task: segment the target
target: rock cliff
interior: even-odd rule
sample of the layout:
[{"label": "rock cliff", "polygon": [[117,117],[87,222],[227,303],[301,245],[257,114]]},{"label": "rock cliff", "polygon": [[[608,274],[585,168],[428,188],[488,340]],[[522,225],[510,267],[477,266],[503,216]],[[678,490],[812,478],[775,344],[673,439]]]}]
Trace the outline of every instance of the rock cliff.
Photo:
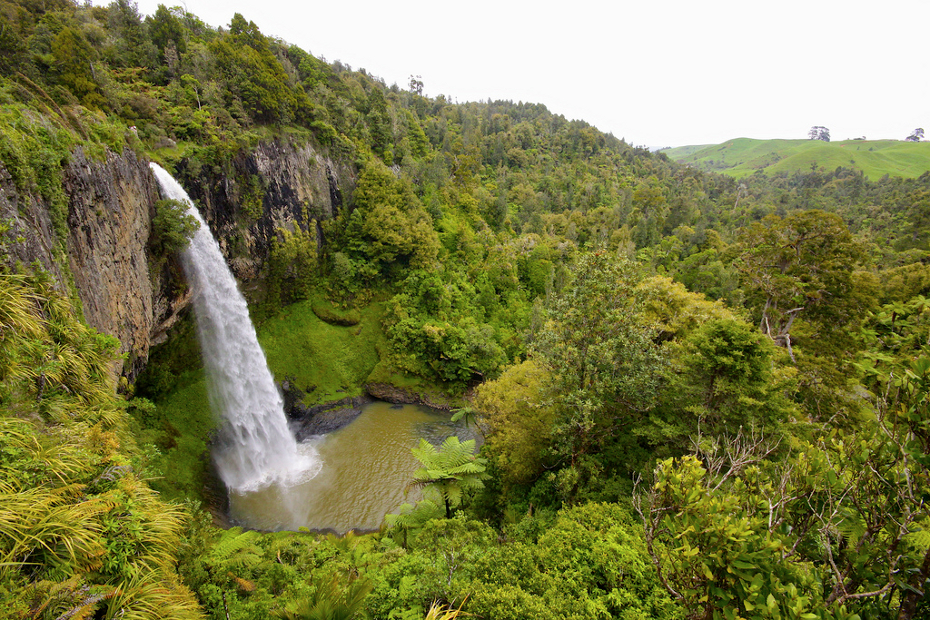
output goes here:
[{"label": "rock cliff", "polygon": [[[150,347],[161,339],[190,300],[176,270],[151,257],[149,243],[154,205],[159,198],[158,187],[147,163],[127,148],[122,154],[108,153],[104,161],[90,160],[79,147],[62,170],[62,184],[67,204],[67,238],[62,245],[56,237],[48,200],[19,190],[0,162],[0,221],[8,229],[0,237],[0,252],[10,266],[38,264],[55,278],[63,291],[76,292],[86,321],[97,330],[120,338],[124,361],[120,372],[132,381],[145,365]],[[307,230],[312,220],[325,220],[337,214],[354,189],[355,169],[350,165],[320,154],[311,145],[272,140],[235,156],[225,165],[205,169],[184,161],[177,166],[180,179],[203,213],[240,281],[260,278],[278,228]],[[323,238],[318,229],[318,244]]]},{"label": "rock cliff", "polygon": [[55,259],[58,250],[49,207],[46,201],[32,194],[20,191],[1,160],[0,162],[0,230],[5,229],[5,233],[0,237],[0,256],[8,267],[13,268],[36,265],[52,275],[57,282],[64,284],[67,276]]},{"label": "rock cliff", "polygon": [[[311,220],[320,221],[336,217],[354,191],[357,173],[354,166],[321,153],[310,144],[295,144],[285,140],[263,142],[250,151],[241,152],[219,170],[192,169],[189,163],[178,167],[178,177],[204,214],[237,278],[248,281],[259,277],[277,230],[283,228],[308,230]],[[318,229],[318,244],[323,244],[322,232]]]},{"label": "rock cliff", "polygon": [[73,154],[65,170],[63,183],[68,202],[68,262],[86,321],[99,331],[116,336],[121,341],[121,351],[126,357],[122,373],[132,377],[141,369],[147,359],[151,338],[156,326],[169,315],[174,301],[153,285],[154,275],[150,273],[148,245],[154,204],[158,199],[158,189],[146,163],[140,160],[129,149],[120,155],[108,153],[105,162],[90,161],[79,148]]}]

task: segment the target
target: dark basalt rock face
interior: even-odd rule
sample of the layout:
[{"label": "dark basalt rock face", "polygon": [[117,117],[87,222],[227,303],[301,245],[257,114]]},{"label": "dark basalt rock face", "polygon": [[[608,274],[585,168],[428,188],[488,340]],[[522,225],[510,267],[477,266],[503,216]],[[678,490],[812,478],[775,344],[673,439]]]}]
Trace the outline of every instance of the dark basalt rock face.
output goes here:
[{"label": "dark basalt rock face", "polygon": [[116,336],[121,342],[121,353],[127,357],[122,372],[131,379],[143,369],[155,333],[164,331],[177,320],[177,314],[184,301],[171,294],[159,274],[151,274],[148,245],[155,202],[159,199],[158,188],[147,164],[128,149],[120,155],[108,153],[104,162],[89,160],[80,149],[76,149],[64,171],[63,186],[68,199],[68,250],[69,266],[86,321],[100,332]]},{"label": "dark basalt rock face", "polygon": [[[60,291],[76,294],[86,322],[99,331],[120,339],[123,358],[113,370],[133,381],[146,364],[150,347],[162,341],[191,300],[176,260],[154,261],[149,248],[151,222],[161,193],[147,163],[128,148],[121,153],[108,152],[104,161],[89,158],[77,147],[61,170],[67,209],[67,239],[57,239],[50,204],[40,196],[18,190],[12,177],[0,161],[0,221],[10,225],[0,236],[0,258],[12,269],[35,266],[50,274]],[[312,145],[273,140],[238,154],[225,166],[200,166],[186,161],[178,165],[179,178],[199,207],[238,279],[246,283],[260,278],[278,229],[304,230],[316,235],[318,245],[324,243],[319,221],[334,217],[354,190],[355,166],[321,154]],[[310,229],[312,219],[318,222],[316,229]]]},{"label": "dark basalt rock face", "polygon": [[120,154],[108,152],[104,161],[88,159],[81,148],[77,148],[62,169],[62,185],[67,203],[67,238],[59,240],[52,222],[51,207],[43,197],[19,192],[0,163],[0,219],[11,222],[10,228],[1,240],[9,267],[39,268],[51,275],[62,293],[76,292],[80,311],[89,325],[101,332],[118,338],[121,344],[119,352],[125,357],[113,372],[134,379],[147,361],[150,345],[177,319],[177,314],[187,302],[184,296],[171,292],[178,287],[161,274],[151,274],[148,244],[155,201],[159,199],[157,185],[147,164],[128,149]]},{"label": "dark basalt rock face", "polygon": [[342,428],[350,423],[360,415],[364,406],[375,400],[367,395],[346,398],[336,401],[308,407],[301,403],[306,393],[295,386],[293,379],[287,378],[280,386],[284,402],[284,409],[289,421],[289,427],[299,443],[314,435],[322,435]]},{"label": "dark basalt rock face", "polygon": [[[224,167],[217,169],[187,165],[179,166],[180,180],[205,216],[237,278],[247,281],[258,277],[270,251],[279,229],[308,231],[312,220],[321,221],[338,216],[344,204],[344,197],[353,195],[357,174],[354,166],[325,155],[308,144],[296,145],[282,139],[259,144],[253,150],[240,152]],[[314,232],[320,245],[324,241],[318,227]]]}]

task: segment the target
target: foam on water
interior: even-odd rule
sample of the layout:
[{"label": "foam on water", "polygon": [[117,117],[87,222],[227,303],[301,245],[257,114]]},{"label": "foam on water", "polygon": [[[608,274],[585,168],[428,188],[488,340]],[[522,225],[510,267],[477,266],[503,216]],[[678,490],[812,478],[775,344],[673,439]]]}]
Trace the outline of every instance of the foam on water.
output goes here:
[{"label": "foam on water", "polygon": [[249,316],[247,305],[224,259],[217,242],[185,191],[169,173],[153,162],[151,167],[166,198],[177,200],[187,205],[189,214],[196,218],[200,226],[182,256],[185,273],[192,290],[200,343],[207,373],[211,406],[223,422],[212,453],[221,477],[232,493],[247,493],[275,484],[287,487],[302,483],[314,477],[323,465],[318,454],[310,445],[298,445],[288,428],[282,399],[275,385]]}]

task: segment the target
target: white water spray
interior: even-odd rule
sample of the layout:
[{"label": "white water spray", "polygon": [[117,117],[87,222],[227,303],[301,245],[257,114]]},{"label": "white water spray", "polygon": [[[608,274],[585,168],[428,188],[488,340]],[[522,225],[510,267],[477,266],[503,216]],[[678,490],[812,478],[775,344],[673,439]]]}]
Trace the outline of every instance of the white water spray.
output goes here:
[{"label": "white water spray", "polygon": [[213,454],[220,474],[230,491],[240,493],[252,492],[273,483],[289,487],[314,477],[323,465],[313,447],[298,444],[288,429],[281,396],[277,391],[248,313],[248,308],[223,257],[218,244],[184,190],[163,168],[151,162],[151,167],[166,197],[187,204],[189,214],[201,224],[183,255],[183,266],[193,293],[200,342],[207,373],[211,406],[224,422]]}]

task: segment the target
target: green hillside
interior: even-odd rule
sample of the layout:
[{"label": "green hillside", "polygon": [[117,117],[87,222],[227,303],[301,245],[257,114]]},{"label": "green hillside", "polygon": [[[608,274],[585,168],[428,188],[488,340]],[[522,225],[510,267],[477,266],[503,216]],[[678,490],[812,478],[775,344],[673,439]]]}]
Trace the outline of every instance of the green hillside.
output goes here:
[{"label": "green hillside", "polygon": [[663,151],[670,159],[697,167],[702,170],[719,172],[740,178],[760,170],[768,174],[806,172],[813,166],[827,170],[843,167],[861,170],[867,178],[874,180],[886,175],[910,178],[915,178],[930,170],[930,142],[911,142],[891,140],[851,140],[835,142],[825,142],[817,140],[761,140],[746,138],[738,138],[721,144],[702,147],[680,147]]},{"label": "green hillside", "polygon": [[671,159],[677,161],[689,156],[706,148],[709,148],[715,146],[710,144],[703,144],[699,145],[691,145],[661,149],[659,152],[663,153]]},{"label": "green hillside", "polygon": [[[339,618],[350,620],[554,619],[930,620],[930,247],[930,177],[926,144],[741,140],[656,154],[531,102],[457,102],[424,96],[418,78],[403,88],[264,34],[241,14],[215,29],[179,6],[144,17],[130,0],[99,6],[74,0],[0,0],[0,616],[17,620],[227,620]],[[309,517],[297,532],[265,532],[232,525],[223,480],[211,465],[212,448],[262,432],[213,415],[190,301],[197,288],[185,280],[179,254],[192,230],[178,203],[158,199],[148,162],[169,168],[200,207],[244,293],[271,373],[308,407],[362,394],[393,401],[464,403],[457,414],[485,438],[478,454],[471,440],[410,448],[371,432],[383,450],[417,457],[404,488],[421,492],[388,515],[379,531],[324,534]],[[298,515],[313,504],[278,484],[280,504]],[[351,491],[361,507],[377,495],[324,473],[320,480]],[[148,347],[125,351],[115,335],[125,334]],[[797,170],[786,177],[750,173],[755,170]]]}]

